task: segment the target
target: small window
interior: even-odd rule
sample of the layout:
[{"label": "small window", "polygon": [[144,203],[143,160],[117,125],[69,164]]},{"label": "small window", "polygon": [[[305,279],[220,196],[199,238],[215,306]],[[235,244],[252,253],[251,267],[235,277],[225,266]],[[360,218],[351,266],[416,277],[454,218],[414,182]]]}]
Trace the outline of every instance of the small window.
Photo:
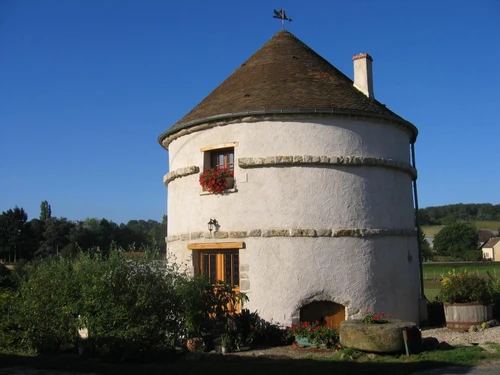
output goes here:
[{"label": "small window", "polygon": [[206,171],[207,169],[214,168],[221,169],[226,168],[234,172],[234,159],[235,147],[238,146],[238,142],[231,142],[222,144],[209,146],[201,148],[200,151],[204,153],[203,166],[203,170]]},{"label": "small window", "polygon": [[234,170],[234,148],[228,148],[224,149],[220,149],[214,150],[210,152],[210,163],[209,168],[223,169],[227,169]]},{"label": "small window", "polygon": [[238,250],[215,251],[212,250],[208,251],[203,251],[199,252],[199,258],[198,265],[199,263],[198,274],[207,277],[211,283],[215,283],[218,281],[223,281],[236,289],[239,285],[239,254]]}]

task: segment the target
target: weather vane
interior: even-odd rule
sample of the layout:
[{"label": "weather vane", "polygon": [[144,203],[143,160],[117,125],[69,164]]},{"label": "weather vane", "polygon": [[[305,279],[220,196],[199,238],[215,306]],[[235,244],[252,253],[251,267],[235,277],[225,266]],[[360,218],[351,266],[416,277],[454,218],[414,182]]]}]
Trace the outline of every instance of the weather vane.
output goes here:
[{"label": "weather vane", "polygon": [[278,12],[275,8],[274,10],[274,14],[273,18],[281,19],[282,21],[282,31],[284,28],[284,21],[286,20],[290,22],[292,21],[292,19],[287,17],[284,9],[282,9],[279,11]]}]

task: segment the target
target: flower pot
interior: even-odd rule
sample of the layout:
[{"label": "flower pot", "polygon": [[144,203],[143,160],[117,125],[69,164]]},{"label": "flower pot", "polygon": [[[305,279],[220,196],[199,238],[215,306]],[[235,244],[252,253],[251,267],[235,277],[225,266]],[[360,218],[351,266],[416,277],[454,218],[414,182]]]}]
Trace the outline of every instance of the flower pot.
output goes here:
[{"label": "flower pot", "polygon": [[226,189],[230,189],[234,187],[234,177],[227,177],[226,180]]},{"label": "flower pot", "polygon": [[443,303],[446,322],[446,327],[451,330],[460,331],[466,331],[473,325],[479,325],[484,322],[491,320],[493,316],[493,304],[486,305],[478,303],[454,303],[456,304]]},{"label": "flower pot", "polygon": [[226,346],[222,346],[221,348],[221,352],[222,354],[226,354],[228,351],[227,347]]},{"label": "flower pot", "polygon": [[311,341],[307,338],[306,337],[296,336],[295,338],[295,342],[298,346],[311,347],[318,347],[325,348],[326,346],[326,344],[316,344],[315,342]]}]

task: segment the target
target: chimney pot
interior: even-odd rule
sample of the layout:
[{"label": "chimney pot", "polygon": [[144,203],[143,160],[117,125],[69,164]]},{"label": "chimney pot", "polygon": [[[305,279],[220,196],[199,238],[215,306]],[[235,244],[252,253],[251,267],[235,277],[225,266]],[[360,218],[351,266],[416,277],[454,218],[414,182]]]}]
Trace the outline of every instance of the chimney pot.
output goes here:
[{"label": "chimney pot", "polygon": [[365,53],[361,53],[353,56],[354,72],[354,86],[368,97],[371,99],[374,99],[373,81],[372,70],[372,66],[373,58],[369,54]]}]

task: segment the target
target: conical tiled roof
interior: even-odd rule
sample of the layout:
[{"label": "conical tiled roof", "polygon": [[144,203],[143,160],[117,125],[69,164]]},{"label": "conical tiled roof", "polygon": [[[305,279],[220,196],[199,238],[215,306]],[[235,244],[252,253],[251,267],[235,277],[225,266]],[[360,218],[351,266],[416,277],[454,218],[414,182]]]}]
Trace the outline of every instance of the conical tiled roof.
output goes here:
[{"label": "conical tiled roof", "polygon": [[231,118],[257,113],[276,113],[282,111],[287,113],[324,111],[382,117],[408,125],[416,135],[416,127],[398,116],[376,100],[370,99],[353,86],[353,81],[346,76],[288,31],[282,30],[275,35],[191,111],[159,137],[159,141],[181,129],[216,119]]}]

